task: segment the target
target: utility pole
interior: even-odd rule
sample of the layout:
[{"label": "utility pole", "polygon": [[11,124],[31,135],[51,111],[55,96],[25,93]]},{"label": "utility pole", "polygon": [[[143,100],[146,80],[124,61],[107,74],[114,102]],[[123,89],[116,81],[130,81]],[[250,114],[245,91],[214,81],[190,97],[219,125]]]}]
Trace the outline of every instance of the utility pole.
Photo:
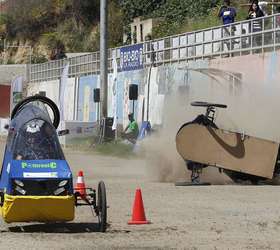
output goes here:
[{"label": "utility pole", "polygon": [[108,35],[107,30],[107,21],[108,17],[107,4],[107,0],[101,0],[100,3],[100,75],[101,97],[101,107],[102,117],[105,118],[107,117],[107,103],[108,83],[108,56],[107,39]]}]

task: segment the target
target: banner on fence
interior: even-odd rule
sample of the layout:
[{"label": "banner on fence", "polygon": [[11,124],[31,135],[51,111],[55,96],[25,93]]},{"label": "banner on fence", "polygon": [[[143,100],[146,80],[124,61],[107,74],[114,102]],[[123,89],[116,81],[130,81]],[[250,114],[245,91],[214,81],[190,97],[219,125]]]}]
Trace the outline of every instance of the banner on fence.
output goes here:
[{"label": "banner on fence", "polygon": [[120,70],[123,71],[127,71],[141,69],[143,68],[143,44],[137,44],[135,45],[127,46],[120,49]]},{"label": "banner on fence", "polygon": [[11,99],[10,97],[11,102],[10,106],[12,111],[15,105],[22,100],[23,82],[23,76],[17,76],[11,83]]}]

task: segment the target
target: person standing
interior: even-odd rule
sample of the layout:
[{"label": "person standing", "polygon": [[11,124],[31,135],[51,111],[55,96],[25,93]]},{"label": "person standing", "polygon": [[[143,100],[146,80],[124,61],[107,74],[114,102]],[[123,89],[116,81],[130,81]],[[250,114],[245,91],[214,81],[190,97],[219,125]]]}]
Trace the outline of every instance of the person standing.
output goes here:
[{"label": "person standing", "polygon": [[227,25],[235,22],[235,18],[237,13],[235,8],[230,6],[230,0],[224,0],[224,5],[220,8],[218,16],[222,21],[223,25]]},{"label": "person standing", "polygon": [[253,10],[252,9],[254,3],[258,5],[262,12],[263,12],[264,16],[268,15],[266,9],[266,8],[268,5],[269,4],[268,1],[264,1],[252,0],[251,3],[251,5],[250,5],[248,13]]},{"label": "person standing", "polygon": [[[263,23],[262,19],[259,19],[259,18],[264,16],[264,14],[262,10],[260,8],[258,4],[258,1],[254,1],[248,12],[248,16],[247,19],[249,20],[253,20],[250,24],[250,31],[253,32],[258,32],[262,31]],[[253,36],[253,46],[261,46],[262,39],[262,35],[260,34]]]},{"label": "person standing", "polygon": [[[223,25],[225,25],[223,28],[223,38],[233,36],[235,31],[235,27],[230,25],[231,24],[235,22],[235,18],[237,13],[235,8],[230,6],[231,5],[230,0],[224,0],[224,4],[220,9],[218,15],[218,16],[222,21]],[[231,48],[230,47],[230,43],[231,42],[227,41],[223,43],[227,44],[226,45],[228,50],[232,49],[233,47],[233,42]]]}]

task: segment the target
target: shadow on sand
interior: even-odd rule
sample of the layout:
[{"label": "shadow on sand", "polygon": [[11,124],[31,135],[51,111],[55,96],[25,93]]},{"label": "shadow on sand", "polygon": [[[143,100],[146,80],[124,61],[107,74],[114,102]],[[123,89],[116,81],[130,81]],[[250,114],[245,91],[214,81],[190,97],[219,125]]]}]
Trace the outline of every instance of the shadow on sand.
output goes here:
[{"label": "shadow on sand", "polygon": [[[99,232],[99,224],[97,223],[50,223],[46,224],[38,224],[24,225],[18,226],[8,227],[8,231],[16,233],[68,233],[72,234],[77,233],[82,233]],[[109,227],[109,225],[106,226]]]}]

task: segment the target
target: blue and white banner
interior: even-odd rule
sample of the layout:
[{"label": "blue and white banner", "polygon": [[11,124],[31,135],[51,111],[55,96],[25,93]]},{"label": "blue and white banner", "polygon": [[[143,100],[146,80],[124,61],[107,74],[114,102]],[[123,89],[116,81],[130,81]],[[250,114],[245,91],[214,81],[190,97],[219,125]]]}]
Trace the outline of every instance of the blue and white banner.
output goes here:
[{"label": "blue and white banner", "polygon": [[112,67],[113,65],[113,76],[112,74],[113,80],[113,85],[112,89],[113,95],[112,102],[113,106],[112,110],[113,110],[114,119],[112,127],[112,130],[116,130],[117,128],[117,88],[118,90],[117,81],[117,76],[118,72],[117,68],[116,51],[114,51],[113,56]]},{"label": "blue and white banner", "polygon": [[127,46],[120,49],[120,70],[123,71],[129,71],[134,70],[143,69],[143,44],[137,44],[135,45]]}]

